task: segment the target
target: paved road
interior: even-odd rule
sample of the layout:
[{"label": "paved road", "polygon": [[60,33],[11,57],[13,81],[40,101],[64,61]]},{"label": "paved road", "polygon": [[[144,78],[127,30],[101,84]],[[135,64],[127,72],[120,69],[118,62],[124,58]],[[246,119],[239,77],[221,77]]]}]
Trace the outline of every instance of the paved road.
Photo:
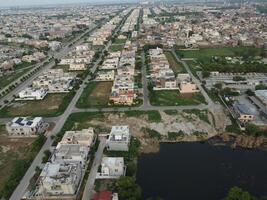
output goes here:
[{"label": "paved road", "polygon": [[100,166],[103,154],[104,149],[106,145],[106,139],[105,137],[101,137],[100,139],[100,143],[97,151],[95,154],[95,159],[94,159],[92,167],[91,167],[89,176],[86,183],[83,195],[82,200],[90,200],[91,198],[94,187],[95,180],[99,166]]}]

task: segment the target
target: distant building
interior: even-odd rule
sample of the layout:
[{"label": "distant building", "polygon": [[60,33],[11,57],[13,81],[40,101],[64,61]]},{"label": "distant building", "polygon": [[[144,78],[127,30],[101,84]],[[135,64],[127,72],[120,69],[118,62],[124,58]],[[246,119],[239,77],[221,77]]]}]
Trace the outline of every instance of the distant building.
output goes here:
[{"label": "distant building", "polygon": [[189,74],[178,74],[177,79],[179,90],[181,94],[188,93],[192,93],[199,92],[199,90],[196,84],[192,82],[192,80]]},{"label": "distant building", "polygon": [[72,71],[83,71],[87,69],[86,65],[83,63],[71,63],[69,67],[69,70]]},{"label": "distant building", "polygon": [[48,127],[48,124],[43,121],[42,117],[31,118],[23,117],[17,117],[12,120],[12,121],[7,123],[6,125],[6,129],[9,135],[12,136],[33,136],[39,134],[44,133]]},{"label": "distant building", "polygon": [[127,151],[129,150],[130,140],[131,139],[130,136],[129,127],[127,126],[113,126],[111,131],[109,135],[109,137],[107,141],[107,149],[110,151]]},{"label": "distant building", "polygon": [[250,108],[245,105],[246,104],[235,103],[233,106],[234,111],[236,115],[236,117],[239,121],[244,123],[249,122],[254,120],[254,116],[251,111]]},{"label": "distant building", "polygon": [[266,107],[267,107],[267,90],[256,90],[255,93],[256,98]]},{"label": "distant building", "polygon": [[101,167],[101,171],[97,174],[97,178],[100,179],[115,179],[125,175],[125,171],[124,158],[122,157],[104,157],[102,158]]}]

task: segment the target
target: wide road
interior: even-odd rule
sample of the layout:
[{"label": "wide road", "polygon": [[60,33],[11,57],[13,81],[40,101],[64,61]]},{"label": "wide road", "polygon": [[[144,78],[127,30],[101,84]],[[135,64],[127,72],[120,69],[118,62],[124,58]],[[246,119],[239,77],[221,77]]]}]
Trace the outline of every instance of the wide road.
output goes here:
[{"label": "wide road", "polygon": [[83,195],[82,200],[90,200],[91,198],[94,187],[94,185],[98,169],[101,163],[102,158],[104,149],[106,145],[106,138],[104,137],[100,137],[100,144],[99,144],[97,152],[95,153],[95,157],[92,166],[90,170],[90,173],[86,183]]},{"label": "wide road", "polygon": [[[35,173],[35,171],[36,167],[41,165],[42,161],[42,158],[44,154],[44,151],[51,148],[52,146],[53,141],[51,138],[52,135],[56,135],[63,128],[64,124],[69,116],[73,111],[75,108],[75,106],[87,84],[87,81],[91,79],[91,75],[88,75],[83,82],[70,103],[65,111],[58,119],[52,131],[47,134],[47,139],[45,143],[33,161],[31,165],[27,171],[17,187],[10,198],[10,200],[20,200],[23,196],[28,187],[29,184],[31,179]],[[101,53],[98,59],[94,64],[92,68],[90,69],[93,74],[96,72],[98,66],[101,61],[105,51],[109,48],[112,43],[109,41],[107,45],[103,48]],[[120,24],[113,33],[114,36],[120,29],[122,25],[123,24]],[[83,41],[81,37],[79,40],[74,40],[77,41],[74,45],[78,45]],[[86,34],[91,31],[86,31],[88,32],[83,34],[86,35]],[[59,58],[64,56],[62,54]],[[67,50],[63,52],[67,53]]]}]

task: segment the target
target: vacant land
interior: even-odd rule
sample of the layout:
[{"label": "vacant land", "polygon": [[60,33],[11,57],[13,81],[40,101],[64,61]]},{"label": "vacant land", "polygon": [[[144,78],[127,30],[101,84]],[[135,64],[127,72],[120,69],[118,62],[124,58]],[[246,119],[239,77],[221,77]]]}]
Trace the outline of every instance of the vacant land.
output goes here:
[{"label": "vacant land", "polygon": [[100,107],[107,106],[109,101],[109,97],[111,90],[112,84],[114,83],[110,82],[92,82],[90,83],[89,83],[83,92],[77,104],[77,107],[81,108],[96,107]]},{"label": "vacant land", "polygon": [[202,68],[198,62],[193,60],[190,60],[186,61],[186,62],[190,68],[192,73],[196,76],[197,75],[196,72],[198,71],[202,71]]},{"label": "vacant land", "polygon": [[54,116],[62,114],[68,105],[73,96],[72,92],[64,94],[49,94],[44,98],[46,99],[35,101],[16,101],[12,102],[7,106],[0,111],[1,117],[8,116]]},{"label": "vacant land", "polygon": [[109,49],[109,51],[114,52],[118,51],[122,51],[122,50],[124,46],[124,44],[114,44],[116,45],[111,45]]},{"label": "vacant land", "polygon": [[69,70],[69,65],[56,65],[52,68],[55,69],[63,69],[64,72],[68,72]]},{"label": "vacant land", "polygon": [[262,53],[263,49],[256,48],[250,47],[227,47],[225,48],[205,48],[197,50],[178,50],[178,54],[182,57],[187,58],[195,58],[199,59],[204,58],[215,56],[238,56],[246,54],[248,54],[251,52],[256,55],[260,55]]},{"label": "vacant land", "polygon": [[179,64],[173,56],[171,52],[167,52],[167,51],[163,53],[166,55],[166,56],[168,60],[170,66],[174,72],[176,76],[179,72],[180,73],[185,72],[185,70],[180,63]]},{"label": "vacant land", "polygon": [[201,93],[187,94],[180,94],[178,90],[165,90],[161,91],[150,91],[149,93],[150,103],[153,105],[162,106],[166,106],[185,105],[196,105],[204,103],[206,103],[204,98]]},{"label": "vacant land", "polygon": [[0,180],[0,196],[5,185],[5,183],[6,183],[13,172],[15,167],[16,163],[20,160],[26,159],[27,157],[28,152],[32,143],[35,139],[33,138],[13,139],[7,137],[7,133],[5,129],[5,126],[1,125],[0,126],[0,175],[1,173]]},{"label": "vacant land", "polygon": [[127,39],[118,39],[118,38],[112,43],[115,44],[124,44],[125,43]]},{"label": "vacant land", "polygon": [[129,111],[124,113],[120,112],[116,112],[102,113],[98,112],[92,113],[75,113],[70,116],[64,125],[63,129],[61,131],[57,136],[56,141],[60,141],[61,138],[66,130],[78,130],[90,127],[94,127],[96,133],[110,133],[111,127],[119,124],[124,125],[122,124],[129,125],[130,131],[132,135],[140,140],[141,144],[141,151],[148,152],[158,150],[158,140],[154,138],[146,137],[146,136],[143,130],[146,129],[156,130],[157,132],[161,134],[161,138],[163,141],[167,140],[168,134],[169,132],[173,133],[177,133],[182,130],[183,136],[179,138],[185,141],[189,141],[199,139],[201,138],[193,134],[197,132],[197,131],[203,133],[203,137],[211,136],[216,134],[212,124],[207,122],[194,113],[187,113],[176,111],[176,113],[172,115],[168,115],[164,112],[152,111]]}]

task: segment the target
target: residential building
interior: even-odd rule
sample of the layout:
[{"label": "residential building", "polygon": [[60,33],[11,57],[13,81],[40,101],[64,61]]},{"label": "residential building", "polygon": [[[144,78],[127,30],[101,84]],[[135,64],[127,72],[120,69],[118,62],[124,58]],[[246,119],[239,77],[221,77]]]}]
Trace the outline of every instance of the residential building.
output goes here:
[{"label": "residential building", "polygon": [[86,166],[86,164],[89,151],[89,148],[85,146],[78,144],[60,144],[60,142],[57,146],[55,151],[51,159],[52,163],[76,163],[80,164],[84,169]]},{"label": "residential building", "polygon": [[124,158],[122,157],[104,157],[102,158],[101,167],[101,171],[97,173],[97,178],[100,179],[115,179],[125,175],[126,170],[125,167],[124,162]]},{"label": "residential building", "polygon": [[107,150],[112,151],[128,151],[129,149],[130,142],[131,136],[130,137],[129,127],[127,126],[112,126],[111,133],[110,131],[109,137],[107,141]]},{"label": "residential building", "polygon": [[244,123],[250,122],[254,120],[254,116],[250,109],[246,104],[236,103],[234,104],[233,105],[233,109],[237,119],[241,122]]},{"label": "residential building", "polygon": [[102,70],[98,72],[96,78],[97,81],[114,81],[115,75],[115,71],[113,70]]},{"label": "residential building", "polygon": [[113,193],[110,191],[100,191],[102,192],[98,192],[94,194],[93,199],[94,200],[119,200],[118,197],[118,193]]},{"label": "residential building", "polygon": [[66,195],[75,195],[80,184],[82,177],[82,170],[80,164],[76,163],[48,163],[50,162],[46,163],[40,175],[39,179],[40,182],[39,189],[36,196],[40,196],[40,198],[44,197],[51,197],[56,196],[58,197]]},{"label": "residential building", "polygon": [[69,69],[71,71],[83,71],[87,69],[86,65],[83,63],[71,63]]},{"label": "residential building", "polygon": [[77,131],[66,131],[60,143],[58,144],[77,144],[85,146],[89,148],[91,147],[94,142],[95,139],[94,132],[93,128],[87,128],[89,129],[84,129]]},{"label": "residential building", "polygon": [[47,94],[48,93],[48,89],[44,88],[37,88],[29,87],[19,92],[18,96],[19,97],[14,100],[43,100]]},{"label": "residential building", "polygon": [[178,74],[177,79],[179,89],[180,93],[184,94],[185,93],[192,93],[199,92],[199,90],[196,84],[192,82],[192,79],[189,74]]},{"label": "residential building", "polygon": [[33,136],[44,133],[47,129],[48,128],[48,124],[44,122],[42,117],[28,118],[30,117],[17,117],[12,120],[12,121],[7,123],[6,125],[6,129],[9,135],[12,136],[22,136],[26,137],[29,136]]}]

